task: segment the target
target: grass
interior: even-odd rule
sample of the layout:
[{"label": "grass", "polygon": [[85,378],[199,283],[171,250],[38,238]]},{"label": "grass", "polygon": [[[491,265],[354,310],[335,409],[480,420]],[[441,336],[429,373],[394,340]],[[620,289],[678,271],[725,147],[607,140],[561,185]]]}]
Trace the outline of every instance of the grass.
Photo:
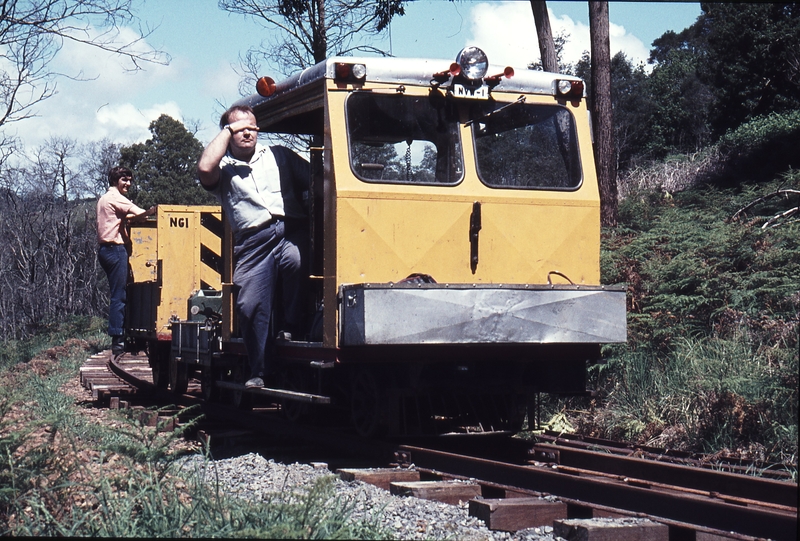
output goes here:
[{"label": "grass", "polygon": [[[316,539],[391,539],[391,533],[379,526],[378,516],[357,520],[351,518],[355,503],[336,493],[332,476],[323,477],[305,490],[276,492],[263,501],[252,501],[225,494],[213,480],[207,481],[199,472],[181,468],[181,457],[197,451],[183,443],[181,431],[169,432],[142,425],[139,415],[130,410],[121,410],[111,425],[90,422],[73,399],[60,390],[65,381],[75,377],[87,353],[102,347],[107,339],[97,334],[95,324],[89,319],[52,327],[53,335],[38,338],[35,344],[14,344],[4,351],[4,363],[0,368],[0,535],[25,536],[176,537],[251,537]],[[52,347],[62,336],[62,332],[72,337],[66,346]]]}]

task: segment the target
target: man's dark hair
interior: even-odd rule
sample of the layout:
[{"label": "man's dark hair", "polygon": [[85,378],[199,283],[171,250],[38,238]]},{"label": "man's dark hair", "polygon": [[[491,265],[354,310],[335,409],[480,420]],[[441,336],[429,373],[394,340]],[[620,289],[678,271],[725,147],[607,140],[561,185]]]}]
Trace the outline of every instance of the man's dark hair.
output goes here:
[{"label": "man's dark hair", "polygon": [[232,113],[237,111],[251,114],[255,116],[254,110],[250,106],[246,105],[234,105],[224,112],[221,117],[219,126],[222,128],[230,123],[229,118]]},{"label": "man's dark hair", "polygon": [[118,166],[111,169],[108,174],[109,185],[112,186],[116,185],[119,180],[124,177],[133,177],[132,172],[127,168],[120,166]]}]

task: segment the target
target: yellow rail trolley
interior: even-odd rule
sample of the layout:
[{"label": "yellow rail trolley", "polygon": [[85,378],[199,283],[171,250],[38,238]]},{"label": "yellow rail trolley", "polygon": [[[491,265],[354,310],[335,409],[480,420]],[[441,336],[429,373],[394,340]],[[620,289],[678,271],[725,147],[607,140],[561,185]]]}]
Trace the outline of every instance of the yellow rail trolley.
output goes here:
[{"label": "yellow rail trolley", "polygon": [[[490,64],[482,50],[468,46],[453,60],[335,57],[322,62],[278,83],[267,77],[258,80],[257,93],[236,103],[253,107],[261,133],[296,135],[311,163],[310,189],[304,194],[309,213],[311,314],[305,335],[272,343],[284,383],[275,388],[245,390],[242,383],[247,364],[236,322],[230,236],[222,233],[216,261],[220,281],[202,278],[203,267],[180,287],[167,284],[168,260],[184,253],[160,241],[155,268],[150,254],[134,255],[137,271],[160,283],[160,301],[172,318],[170,355],[150,353],[154,368],[177,392],[185,392],[188,377],[199,376],[208,399],[227,399],[244,406],[256,400],[279,400],[290,418],[298,420],[319,406],[346,413],[360,434],[517,430],[538,393],[585,393],[587,364],[600,360],[600,344],[626,341],[625,289],[600,285],[600,206],[583,81],[570,76]],[[218,299],[218,309],[191,311],[198,297]],[[159,235],[183,232],[161,224],[173,216],[166,211],[158,215]],[[194,249],[206,234],[200,221],[193,217]],[[224,231],[218,209],[194,212],[214,216]]]}]

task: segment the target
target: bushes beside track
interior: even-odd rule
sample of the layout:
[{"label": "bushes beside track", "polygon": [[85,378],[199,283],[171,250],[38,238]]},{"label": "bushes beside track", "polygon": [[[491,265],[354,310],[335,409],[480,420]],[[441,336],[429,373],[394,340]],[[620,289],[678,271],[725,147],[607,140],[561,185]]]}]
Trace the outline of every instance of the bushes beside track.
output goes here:
[{"label": "bushes beside track", "polygon": [[[595,400],[571,400],[566,407],[581,433],[708,453],[736,453],[745,457],[786,463],[796,474],[798,430],[798,314],[800,310],[800,222],[796,215],[767,224],[769,220],[800,204],[800,172],[790,170],[773,181],[725,187],[706,183],[674,194],[662,191],[632,193],[621,203],[619,226],[603,232],[602,282],[628,284],[628,345],[604,349],[608,364],[592,368],[591,384],[599,393]],[[764,201],[736,216],[737,211],[764,196]],[[785,196],[769,197],[781,189]]]}]

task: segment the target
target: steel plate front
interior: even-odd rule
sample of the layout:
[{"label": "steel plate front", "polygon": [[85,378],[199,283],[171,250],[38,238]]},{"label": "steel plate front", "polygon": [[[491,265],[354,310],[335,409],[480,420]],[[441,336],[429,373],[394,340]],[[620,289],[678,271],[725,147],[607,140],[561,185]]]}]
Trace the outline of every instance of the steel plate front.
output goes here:
[{"label": "steel plate front", "polygon": [[495,343],[518,344],[596,343],[616,343],[627,341],[625,290],[594,287],[549,288],[444,286],[440,284],[417,287],[377,286],[370,284],[342,286],[340,301],[340,346],[395,344],[477,344]]}]

